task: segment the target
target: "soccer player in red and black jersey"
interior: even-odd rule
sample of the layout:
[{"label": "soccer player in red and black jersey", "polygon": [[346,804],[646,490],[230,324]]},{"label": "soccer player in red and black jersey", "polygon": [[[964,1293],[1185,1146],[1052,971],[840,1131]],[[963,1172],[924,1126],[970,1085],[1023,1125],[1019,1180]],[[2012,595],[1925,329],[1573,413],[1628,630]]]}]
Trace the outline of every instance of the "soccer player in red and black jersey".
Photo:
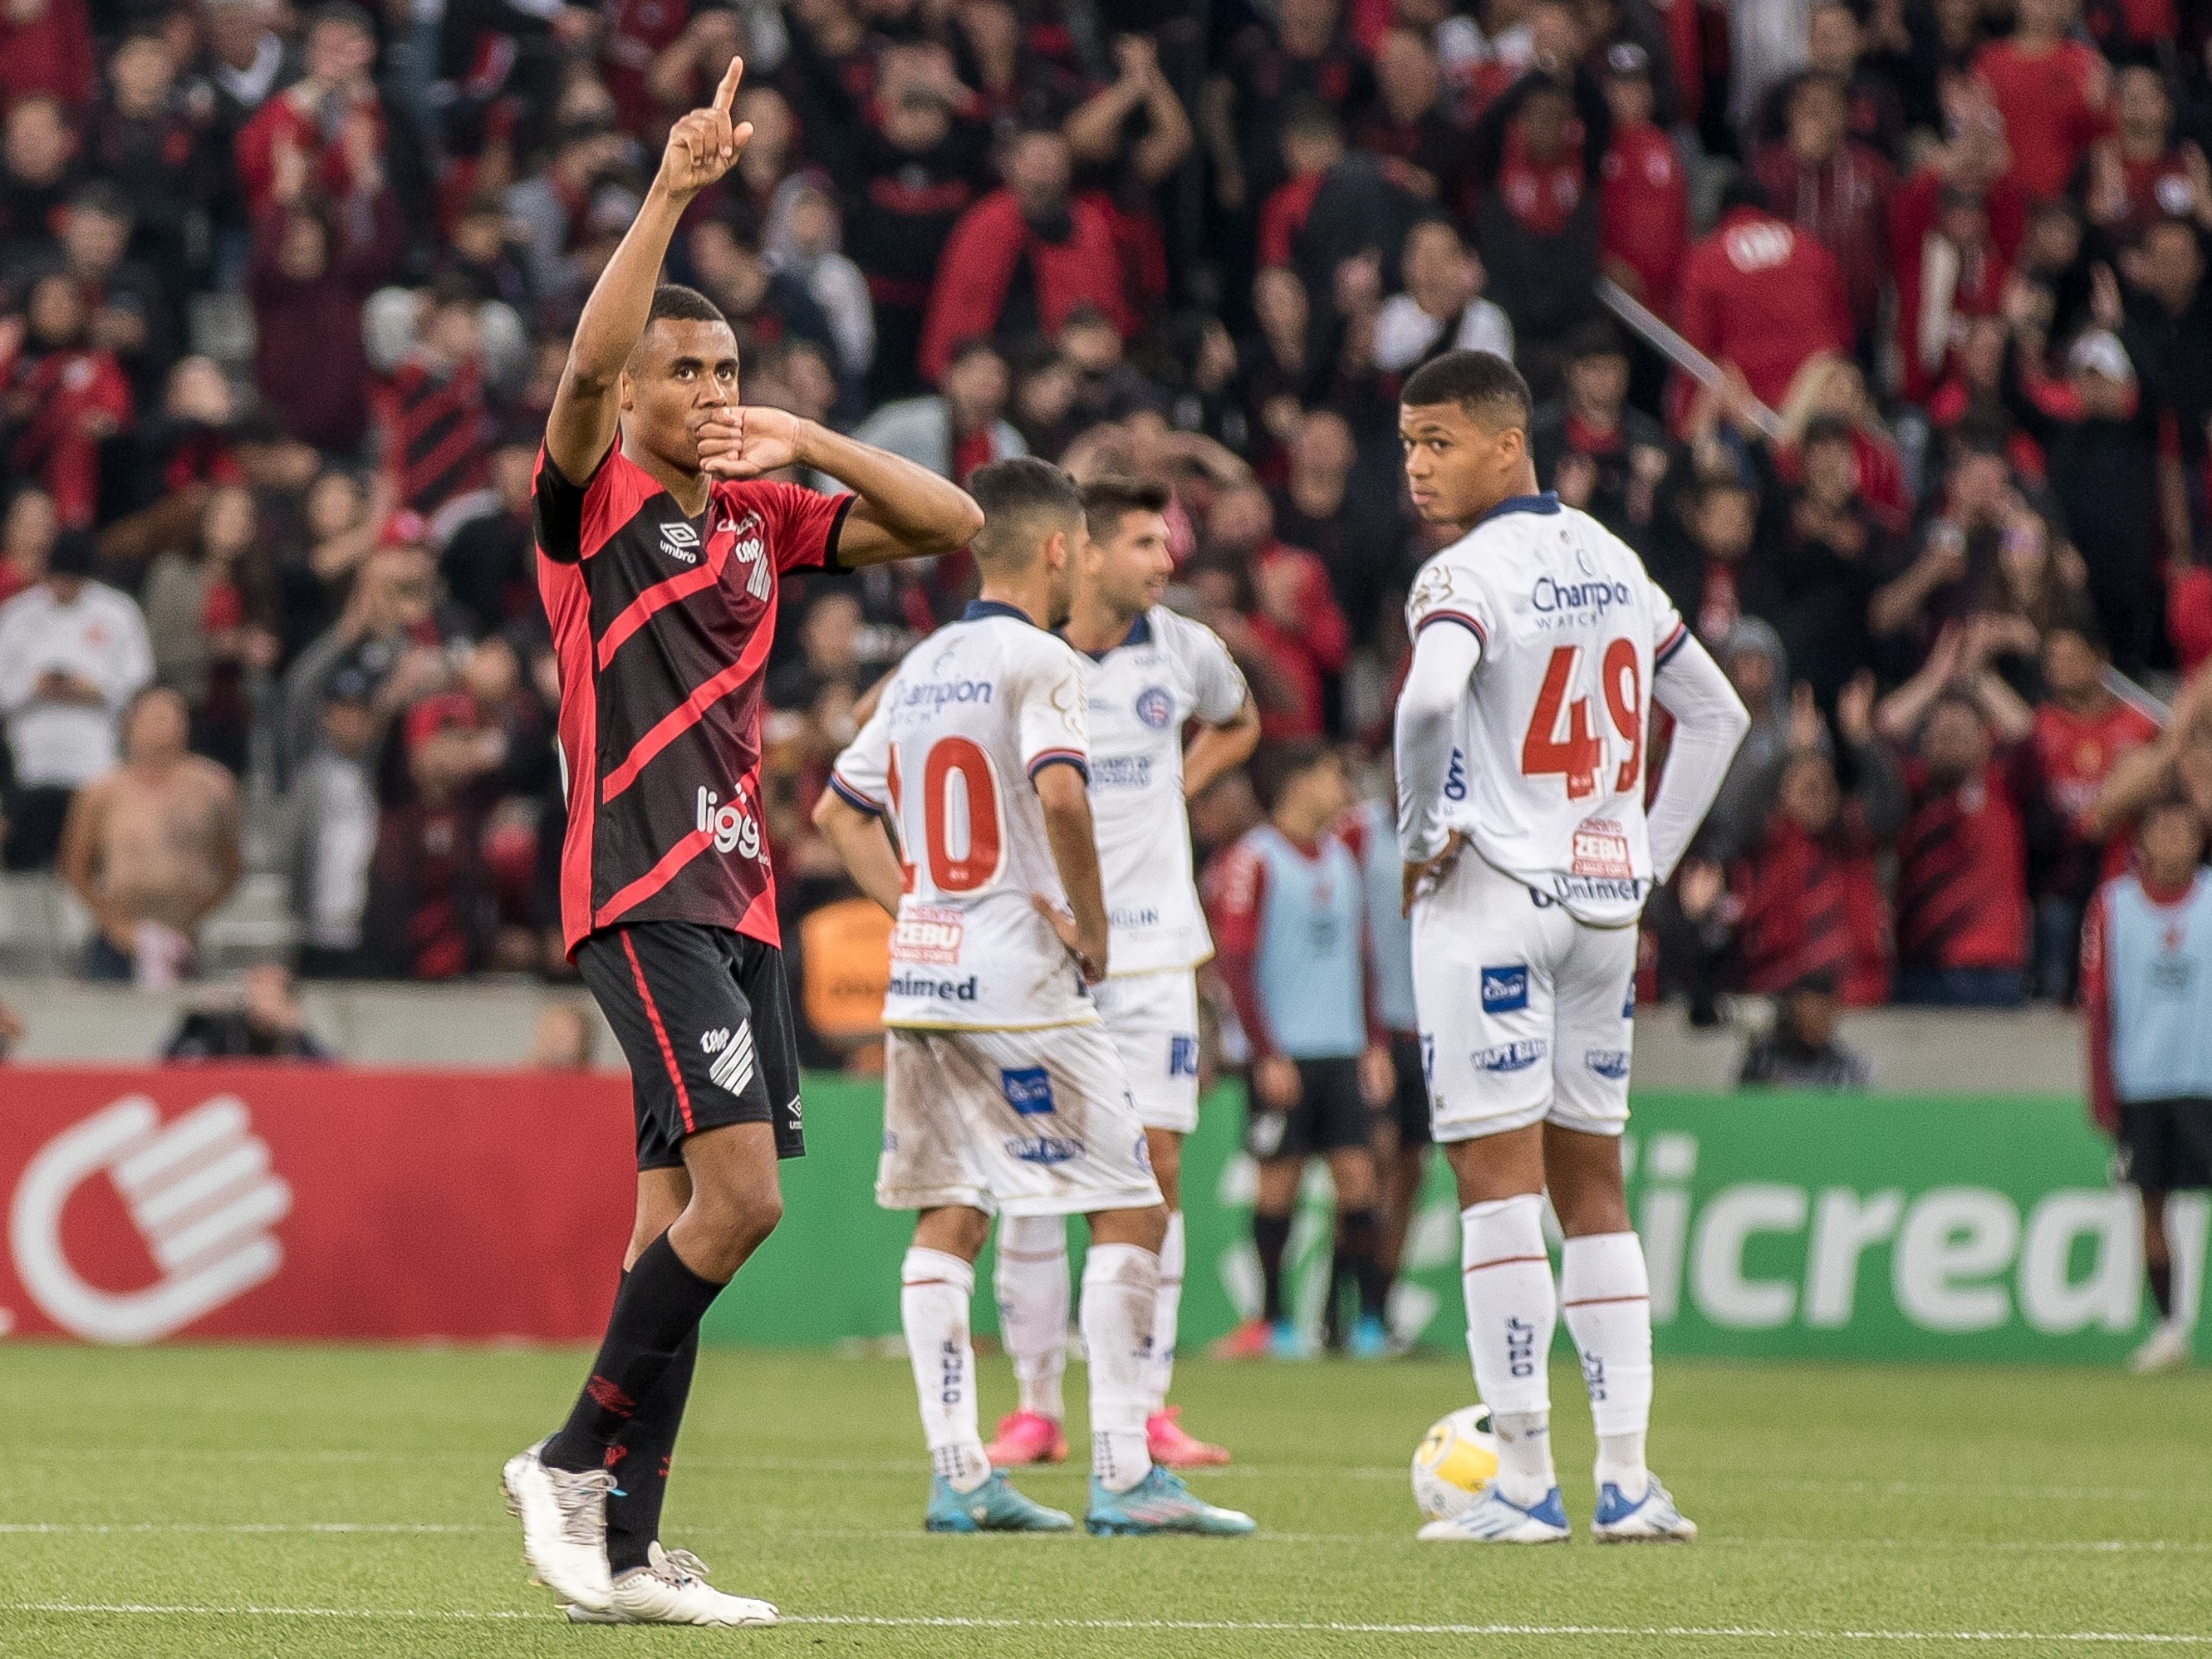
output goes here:
[{"label": "soccer player in red and black jersey", "polygon": [[[539,583],[559,655],[568,817],[561,881],[564,936],[574,960],[621,1042],[634,1079],[639,1194],[626,1272],[589,1378],[563,1428],[507,1462],[505,1483],[533,1568],[583,1621],[734,1625],[774,1622],[772,1606],[712,1590],[689,1556],[661,1551],[656,1538],[661,1498],[706,1309],[781,1218],[777,1159],[801,1151],[798,1066],[758,786],[759,708],[781,574],[958,550],[983,525],[967,494],[923,469],[782,411],[740,404],[737,340],[719,310],[691,289],[656,285],[665,248],[688,203],[731,170],[752,130],[729,116],[743,66],[733,58],[712,103],[675,124],[648,196],[583,310],[538,457],[534,495]],[[830,497],[762,476],[797,465],[829,476],[851,492]]]}]

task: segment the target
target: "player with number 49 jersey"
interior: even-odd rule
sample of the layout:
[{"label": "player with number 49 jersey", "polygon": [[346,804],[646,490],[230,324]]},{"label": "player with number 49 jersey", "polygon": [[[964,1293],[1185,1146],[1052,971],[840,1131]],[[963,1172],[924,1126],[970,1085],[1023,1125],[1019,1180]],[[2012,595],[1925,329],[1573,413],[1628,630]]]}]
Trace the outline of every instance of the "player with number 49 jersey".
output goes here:
[{"label": "player with number 49 jersey", "polygon": [[1456,624],[1480,641],[1480,664],[1464,697],[1464,738],[1452,750],[1439,797],[1408,827],[1407,859],[1433,856],[1451,830],[1462,833],[1485,862],[1553,899],[1579,921],[1607,927],[1635,919],[1655,876],[1644,811],[1649,692],[1654,673],[1689,637],[1680,616],[1633,551],[1589,516],[1540,495],[1505,501],[1422,568],[1407,603],[1409,631]]}]

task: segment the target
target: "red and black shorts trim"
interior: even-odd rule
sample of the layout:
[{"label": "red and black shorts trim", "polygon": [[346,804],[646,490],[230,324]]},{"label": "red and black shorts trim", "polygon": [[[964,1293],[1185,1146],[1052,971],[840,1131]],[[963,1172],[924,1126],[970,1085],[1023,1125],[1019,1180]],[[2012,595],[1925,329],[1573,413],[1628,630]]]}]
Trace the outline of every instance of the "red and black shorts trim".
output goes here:
[{"label": "red and black shorts trim", "polygon": [[648,921],[595,932],[578,945],[574,963],[622,1045],[632,1075],[639,1170],[681,1166],[683,1139],[699,1131],[735,1123],[764,1122],[772,1126],[779,1158],[803,1156],[799,1058],[782,954],[777,947],[730,929],[683,921]]}]

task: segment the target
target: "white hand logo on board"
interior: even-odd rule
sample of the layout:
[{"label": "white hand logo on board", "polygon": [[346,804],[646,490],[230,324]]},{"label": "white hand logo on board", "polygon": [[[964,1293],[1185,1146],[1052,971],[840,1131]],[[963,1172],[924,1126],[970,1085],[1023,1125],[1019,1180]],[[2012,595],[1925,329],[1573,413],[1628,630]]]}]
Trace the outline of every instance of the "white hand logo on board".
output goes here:
[{"label": "white hand logo on board", "polygon": [[[117,1101],[55,1137],[25,1165],[10,1206],[9,1237],[17,1277],[53,1323],[85,1340],[115,1344],[144,1344],[170,1334],[274,1276],[283,1263],[282,1248],[267,1231],[290,1212],[292,1191],[271,1170],[269,1146],[252,1132],[246,1107],[234,1096],[216,1096],[164,1126],[153,1103],[141,1095]],[[69,1262],[60,1238],[64,1206],[82,1182],[105,1172],[112,1181],[163,1277],[143,1290],[117,1293],[88,1283]]]}]

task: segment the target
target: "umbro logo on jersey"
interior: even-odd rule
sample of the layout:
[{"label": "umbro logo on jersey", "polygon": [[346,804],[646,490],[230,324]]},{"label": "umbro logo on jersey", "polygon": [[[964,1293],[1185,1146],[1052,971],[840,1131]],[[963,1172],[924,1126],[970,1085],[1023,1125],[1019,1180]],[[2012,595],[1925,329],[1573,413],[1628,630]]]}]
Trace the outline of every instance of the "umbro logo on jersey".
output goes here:
[{"label": "umbro logo on jersey", "polygon": [[694,564],[697,562],[700,539],[698,532],[687,523],[675,522],[664,525],[661,528],[661,550],[663,553],[686,564]]},{"label": "umbro logo on jersey", "polygon": [[741,1093],[751,1079],[755,1070],[754,1040],[749,1023],[741,1023],[733,1034],[728,1036],[708,1073],[717,1085],[731,1094]]}]

